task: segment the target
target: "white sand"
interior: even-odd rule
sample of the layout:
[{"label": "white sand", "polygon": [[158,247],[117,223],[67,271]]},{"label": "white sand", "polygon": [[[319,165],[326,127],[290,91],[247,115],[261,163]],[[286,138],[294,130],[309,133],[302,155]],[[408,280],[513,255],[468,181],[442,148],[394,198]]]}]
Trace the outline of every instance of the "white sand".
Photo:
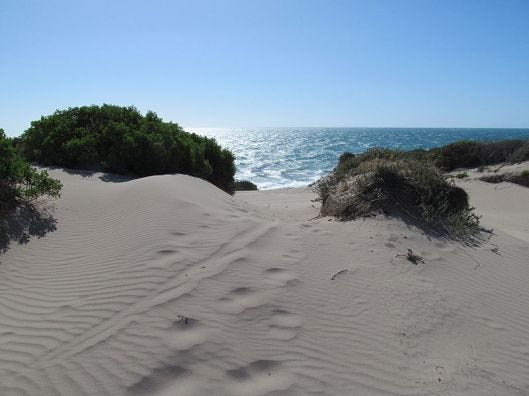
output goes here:
[{"label": "white sand", "polygon": [[[396,220],[374,219],[347,223],[317,219],[318,205],[309,189],[239,193],[233,198],[203,181],[186,176],[157,176],[120,183],[100,181],[98,173],[87,178],[53,169],[50,173],[64,182],[63,197],[56,201],[57,230],[21,246],[13,242],[0,261],[0,395],[109,395],[132,394],[167,395],[299,395],[320,394],[343,395],[529,395],[529,189],[506,183],[494,185],[476,181],[463,182],[486,225],[496,231],[491,240],[476,248],[432,238]],[[415,265],[396,255],[410,249],[424,257],[424,264]]]}]

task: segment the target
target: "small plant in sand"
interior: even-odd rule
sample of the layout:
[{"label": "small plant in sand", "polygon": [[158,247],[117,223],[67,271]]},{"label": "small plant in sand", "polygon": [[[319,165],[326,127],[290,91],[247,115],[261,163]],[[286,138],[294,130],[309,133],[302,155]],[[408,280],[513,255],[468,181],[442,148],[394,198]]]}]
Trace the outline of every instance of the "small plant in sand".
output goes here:
[{"label": "small plant in sand", "polygon": [[420,256],[416,254],[410,249],[408,249],[406,254],[405,255],[401,254],[397,254],[397,257],[404,257],[409,261],[416,265],[417,265],[420,263],[424,263],[423,257]]}]

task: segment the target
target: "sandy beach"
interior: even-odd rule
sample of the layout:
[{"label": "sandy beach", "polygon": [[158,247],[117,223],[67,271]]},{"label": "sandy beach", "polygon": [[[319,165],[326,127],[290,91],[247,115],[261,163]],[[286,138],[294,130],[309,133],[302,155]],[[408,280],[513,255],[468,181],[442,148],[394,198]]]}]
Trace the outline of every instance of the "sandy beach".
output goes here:
[{"label": "sandy beach", "polygon": [[[510,183],[489,184],[471,177],[457,182],[468,191],[485,228],[494,229],[490,239],[475,247],[430,236],[396,219],[380,217],[350,222],[318,217],[319,205],[311,188],[236,193],[233,197],[200,179],[181,175],[164,175],[131,180],[112,178],[98,173],[83,175],[51,168],[50,175],[63,181],[62,197],[49,209],[56,220],[56,230],[22,244],[13,241],[0,257],[0,395],[432,395],[529,395],[529,189]],[[402,257],[409,249],[423,257],[425,263],[413,264]]]}]

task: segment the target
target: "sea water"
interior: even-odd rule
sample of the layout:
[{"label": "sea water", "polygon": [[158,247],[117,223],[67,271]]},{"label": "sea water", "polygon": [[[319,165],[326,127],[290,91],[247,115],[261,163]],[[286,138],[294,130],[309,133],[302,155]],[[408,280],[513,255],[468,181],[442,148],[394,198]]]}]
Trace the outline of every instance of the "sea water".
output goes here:
[{"label": "sea water", "polygon": [[362,152],[371,147],[387,147],[407,150],[421,148],[426,149],[465,139],[481,140],[486,141],[520,138],[529,138],[529,129],[482,129],[408,128],[187,128],[188,131],[214,138],[222,146],[232,151],[235,155],[237,171],[235,178],[241,180],[248,180],[256,184],[259,189],[268,189],[306,186],[327,174],[336,166],[340,154],[346,151],[357,153]]}]

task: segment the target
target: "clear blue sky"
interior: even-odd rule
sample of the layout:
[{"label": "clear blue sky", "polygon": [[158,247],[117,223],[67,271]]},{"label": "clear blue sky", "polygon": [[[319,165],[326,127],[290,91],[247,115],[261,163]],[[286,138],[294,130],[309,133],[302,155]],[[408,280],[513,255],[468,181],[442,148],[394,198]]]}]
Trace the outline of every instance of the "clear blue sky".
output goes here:
[{"label": "clear blue sky", "polygon": [[290,126],[392,126],[529,127],[529,0],[474,1],[424,0],[353,1],[307,0],[176,1],[146,0],[142,1],[2,0],[0,6],[0,125],[10,135],[19,135],[34,120],[57,109],[82,105],[107,103],[136,106],[142,111],[152,109],[165,119],[177,122],[185,127]]}]

